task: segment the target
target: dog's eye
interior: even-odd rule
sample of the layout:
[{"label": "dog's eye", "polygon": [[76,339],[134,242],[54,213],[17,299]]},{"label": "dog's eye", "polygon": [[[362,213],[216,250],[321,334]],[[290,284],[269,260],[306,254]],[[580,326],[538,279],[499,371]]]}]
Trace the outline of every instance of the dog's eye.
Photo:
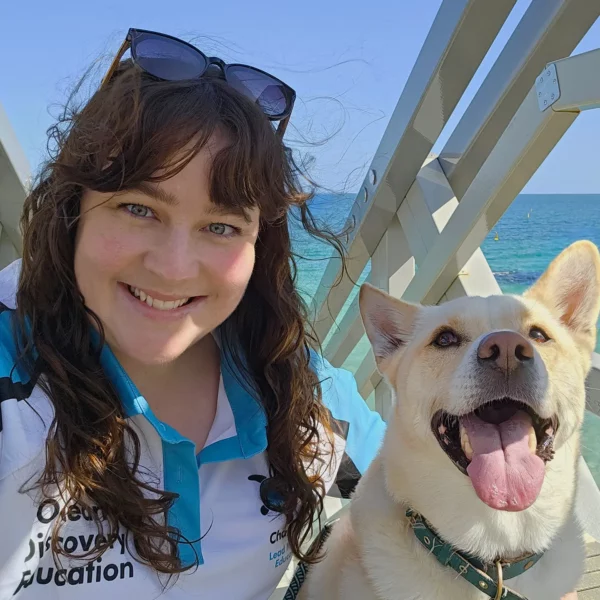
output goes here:
[{"label": "dog's eye", "polygon": [[446,347],[458,345],[460,342],[459,336],[454,332],[450,330],[446,330],[439,333],[434,340],[433,344],[439,347]]},{"label": "dog's eye", "polygon": [[529,337],[533,340],[538,343],[544,343],[550,340],[548,335],[541,328],[537,327],[532,327],[529,333]]}]

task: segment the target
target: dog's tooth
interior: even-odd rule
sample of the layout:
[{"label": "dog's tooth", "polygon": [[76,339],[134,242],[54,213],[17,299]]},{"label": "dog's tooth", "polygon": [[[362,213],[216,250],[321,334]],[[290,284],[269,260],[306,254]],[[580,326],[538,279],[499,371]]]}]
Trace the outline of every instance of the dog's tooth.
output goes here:
[{"label": "dog's tooth", "polygon": [[469,440],[468,436],[462,445],[462,448],[465,455],[468,460],[472,460],[473,456],[474,453]]},{"label": "dog's tooth", "polygon": [[537,453],[536,452],[537,446],[537,439],[535,431],[533,427],[531,427],[529,433],[529,440],[528,438],[530,452],[533,454]]},{"label": "dog's tooth", "polygon": [[473,450],[465,427],[464,427],[461,422],[459,432],[460,430],[460,437],[461,447],[465,455],[468,460],[472,460],[473,456]]},{"label": "dog's tooth", "polygon": [[440,425],[438,429],[438,432],[442,435],[444,435],[446,433],[447,429],[444,425]]},{"label": "dog's tooth", "polygon": [[545,434],[549,436],[553,436],[554,435],[554,431],[552,427],[548,427],[545,432]]}]

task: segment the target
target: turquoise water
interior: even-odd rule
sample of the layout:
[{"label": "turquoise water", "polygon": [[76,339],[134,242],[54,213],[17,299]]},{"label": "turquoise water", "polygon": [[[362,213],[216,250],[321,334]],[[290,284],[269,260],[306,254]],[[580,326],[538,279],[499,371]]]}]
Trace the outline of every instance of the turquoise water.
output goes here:
[{"label": "turquoise water", "polygon": [[[600,195],[535,195],[521,194],[513,203],[483,244],[482,249],[504,293],[521,293],[537,279],[556,255],[575,240],[588,239],[600,247]],[[329,247],[312,239],[292,224],[292,235],[294,242],[294,249],[298,256],[298,281],[300,289],[309,302],[315,293],[330,255]],[[334,230],[340,231],[351,208],[355,196],[345,195],[327,195],[317,197],[313,200],[312,209],[316,216]],[[583,453],[598,483],[600,483],[600,417],[587,413],[583,433]],[[367,348],[364,338],[345,363],[344,367],[354,370],[358,367]],[[368,266],[358,282],[362,282],[368,273]],[[600,353],[600,334],[596,350]]]}]

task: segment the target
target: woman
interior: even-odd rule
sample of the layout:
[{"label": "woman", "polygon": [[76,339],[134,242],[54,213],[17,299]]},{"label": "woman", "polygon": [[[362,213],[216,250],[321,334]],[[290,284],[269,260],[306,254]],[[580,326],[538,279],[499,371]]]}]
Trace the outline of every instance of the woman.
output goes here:
[{"label": "woman", "polygon": [[[300,550],[310,524],[321,513],[323,496],[334,484],[346,495],[376,452],[384,425],[364,404],[349,373],[334,369],[311,352],[304,305],[296,289],[288,228],[288,211],[296,208],[307,231],[335,242],[334,237],[317,232],[281,137],[292,110],[294,91],[274,77],[250,67],[225,64],[172,37],[131,29],[102,85],[85,106],[53,129],[58,149],[26,201],[23,219],[23,259],[1,273],[2,453],[0,463],[0,504],[3,516],[0,556],[0,598],[52,599],[75,598],[170,598],[267,598],[280,580],[292,554],[310,561]],[[120,61],[129,46],[133,59]]]}]

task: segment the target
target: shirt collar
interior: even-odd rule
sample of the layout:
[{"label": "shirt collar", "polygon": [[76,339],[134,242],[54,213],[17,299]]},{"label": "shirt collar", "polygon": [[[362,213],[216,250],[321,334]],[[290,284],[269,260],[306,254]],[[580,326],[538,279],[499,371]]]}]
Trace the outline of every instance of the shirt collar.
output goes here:
[{"label": "shirt collar", "polygon": [[[211,460],[227,460],[237,458],[248,458],[265,450],[267,446],[267,419],[257,393],[250,382],[246,382],[231,357],[226,354],[219,345],[221,352],[221,373],[225,394],[231,408],[235,427],[235,435],[226,439],[218,439],[212,444],[205,447],[202,452],[209,456]],[[123,368],[106,342],[101,350],[101,365],[114,386],[128,417],[143,415],[153,426],[164,442],[171,443],[186,441],[177,431],[157,418],[144,398]]]}]

